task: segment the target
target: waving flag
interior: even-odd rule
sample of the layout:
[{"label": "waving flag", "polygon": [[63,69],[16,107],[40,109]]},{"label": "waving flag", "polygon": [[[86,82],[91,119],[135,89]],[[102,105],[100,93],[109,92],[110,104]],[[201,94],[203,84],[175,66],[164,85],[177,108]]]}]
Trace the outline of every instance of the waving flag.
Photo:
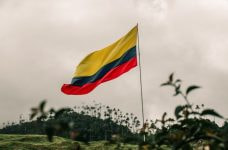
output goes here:
[{"label": "waving flag", "polygon": [[81,95],[86,94],[90,92],[100,84],[107,81],[114,79],[118,77],[122,74],[128,71],[137,65],[136,45],[137,39],[138,27],[136,26],[124,36],[112,44],[107,47],[97,51],[93,52],[84,58],[77,67],[72,80],[70,84],[64,84],[61,89],[63,93],[70,95]]}]

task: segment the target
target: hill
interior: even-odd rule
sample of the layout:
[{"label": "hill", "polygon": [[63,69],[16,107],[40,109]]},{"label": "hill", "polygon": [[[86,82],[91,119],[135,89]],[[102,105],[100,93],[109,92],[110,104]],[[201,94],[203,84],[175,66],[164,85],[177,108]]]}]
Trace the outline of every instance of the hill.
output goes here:
[{"label": "hill", "polygon": [[[0,131],[0,134],[35,134],[42,135],[52,133],[50,134],[66,138],[73,138],[68,133],[75,133],[77,141],[82,141],[86,142],[90,141],[111,140],[112,135],[115,134],[121,135],[121,137],[128,137],[134,135],[132,131],[137,131],[140,124],[140,121],[133,114],[127,113],[125,114],[118,109],[113,108],[113,109],[107,106],[94,105],[90,106],[86,105],[87,106],[78,107],[75,109],[68,108],[64,108],[59,110],[50,109],[50,111],[44,112],[44,108],[45,102],[42,102],[38,108],[32,108],[35,112],[35,114],[41,114],[36,119],[27,121],[21,119],[18,124],[14,122],[6,124]],[[139,136],[135,135],[135,139]]]},{"label": "hill", "polygon": [[99,141],[89,142],[89,144],[88,145],[81,142],[74,141],[60,137],[55,136],[53,142],[49,142],[47,139],[46,135],[22,135],[4,134],[0,134],[0,149],[9,150],[76,150],[76,148],[80,145],[81,150],[113,150],[119,148],[123,150],[137,150],[139,146],[135,145],[131,145],[129,144],[121,145],[120,147],[116,144],[110,144],[106,141]]}]

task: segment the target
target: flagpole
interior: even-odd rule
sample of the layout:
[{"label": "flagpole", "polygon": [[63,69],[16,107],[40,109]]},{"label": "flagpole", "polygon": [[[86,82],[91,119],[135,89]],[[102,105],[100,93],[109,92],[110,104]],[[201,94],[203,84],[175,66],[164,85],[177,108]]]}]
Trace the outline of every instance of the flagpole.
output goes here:
[{"label": "flagpole", "polygon": [[[144,116],[144,110],[143,95],[143,91],[142,82],[142,78],[141,63],[140,51],[139,44],[139,32],[138,23],[137,26],[138,30],[137,35],[137,50],[138,54],[139,66],[140,82],[140,89],[141,93],[140,91],[141,99],[141,105],[142,113],[143,127],[145,123]],[[145,133],[144,135],[144,139],[143,139],[145,143]]]}]

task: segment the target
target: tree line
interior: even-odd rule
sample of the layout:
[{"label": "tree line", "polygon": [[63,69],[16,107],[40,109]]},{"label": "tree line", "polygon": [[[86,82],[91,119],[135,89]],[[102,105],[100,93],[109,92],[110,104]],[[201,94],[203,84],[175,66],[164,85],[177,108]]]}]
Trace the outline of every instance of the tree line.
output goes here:
[{"label": "tree line", "polygon": [[[7,124],[4,128],[0,130],[0,133],[37,134],[47,134],[48,138],[51,142],[54,135],[70,138],[74,140],[85,141],[85,142],[99,140],[105,140],[119,144],[120,142],[138,144],[140,149],[150,150],[160,150],[169,148],[175,150],[191,150],[201,148],[201,149],[222,150],[228,150],[228,119],[223,116],[213,109],[204,107],[204,104],[198,105],[194,105],[190,102],[189,97],[190,93],[202,87],[195,85],[190,85],[184,90],[182,86],[182,80],[174,78],[173,72],[168,78],[168,81],[160,85],[163,86],[169,86],[173,88],[174,92],[173,96],[181,96],[186,103],[186,105],[177,105],[174,111],[175,118],[169,118],[166,112],[162,115],[161,119],[152,120],[148,120],[143,124],[141,124],[137,117],[131,113],[123,113],[121,110],[100,104],[96,103],[92,105],[76,106],[73,108],[64,108],[57,110],[53,109],[45,110],[46,101],[42,101],[39,106],[31,109],[30,121],[21,121],[17,124]],[[218,118],[224,121],[222,126],[218,125],[211,117]],[[146,141],[142,140],[145,135]]]}]

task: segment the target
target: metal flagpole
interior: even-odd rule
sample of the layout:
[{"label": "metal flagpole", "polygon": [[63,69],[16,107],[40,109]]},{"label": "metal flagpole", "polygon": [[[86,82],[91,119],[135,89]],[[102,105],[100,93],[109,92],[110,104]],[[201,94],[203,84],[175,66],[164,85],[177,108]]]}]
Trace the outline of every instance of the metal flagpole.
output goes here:
[{"label": "metal flagpole", "polygon": [[[138,54],[139,66],[140,80],[140,87],[141,93],[140,91],[141,95],[141,103],[142,113],[143,127],[145,122],[144,117],[144,110],[143,95],[142,81],[142,77],[141,64],[140,52],[139,45],[139,32],[138,23],[137,26],[137,30],[138,28],[137,37],[137,50]],[[145,143],[145,133],[144,135],[144,139],[143,139]]]}]

